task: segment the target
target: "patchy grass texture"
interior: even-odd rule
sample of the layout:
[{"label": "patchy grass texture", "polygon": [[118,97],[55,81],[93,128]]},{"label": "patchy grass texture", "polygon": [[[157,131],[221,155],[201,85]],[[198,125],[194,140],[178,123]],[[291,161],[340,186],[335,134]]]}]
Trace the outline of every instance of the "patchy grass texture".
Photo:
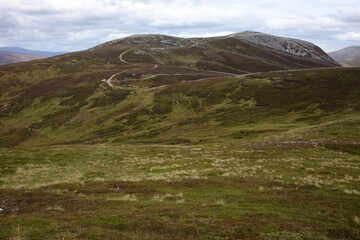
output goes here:
[{"label": "patchy grass texture", "polygon": [[84,145],[1,149],[2,168],[0,197],[2,204],[0,238],[5,239],[96,239],[210,239],[216,238],[235,239],[357,239],[359,235],[360,189],[359,156],[318,146],[305,146],[293,143],[282,143],[277,146],[263,143],[224,143],[222,144],[178,145]]},{"label": "patchy grass texture", "polygon": [[[157,239],[290,239],[360,239],[360,68],[276,72],[229,77],[229,73],[240,74],[253,72],[327,66],[320,63],[248,44],[234,38],[218,39],[186,49],[137,48],[124,49],[119,46],[112,46],[59,56],[34,62],[0,66],[0,239]],[[110,84],[100,81],[114,76]],[[126,62],[120,61],[119,55],[127,50],[123,57]]]}]

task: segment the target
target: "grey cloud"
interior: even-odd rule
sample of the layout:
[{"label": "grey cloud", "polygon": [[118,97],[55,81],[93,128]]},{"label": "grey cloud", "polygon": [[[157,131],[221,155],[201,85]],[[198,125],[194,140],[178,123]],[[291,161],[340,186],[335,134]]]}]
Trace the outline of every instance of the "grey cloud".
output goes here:
[{"label": "grey cloud", "polygon": [[[356,6],[355,1],[345,0],[346,4],[338,10],[338,1],[332,0],[313,0],[318,9],[300,0],[292,0],[293,7],[287,0],[275,0],[270,3],[264,0],[244,3],[236,0],[213,1],[148,0],[50,0],[16,1],[0,0],[0,27],[1,31],[0,44],[9,44],[32,48],[39,46],[53,50],[78,50],[98,44],[114,36],[123,36],[138,33],[159,33],[175,35],[193,36],[234,32],[246,30],[253,30],[322,42],[329,46],[329,41],[341,41],[343,45],[348,43],[346,39],[356,38],[359,31],[360,13],[360,8]],[[346,35],[348,38],[341,39],[337,37],[342,34]],[[303,9],[307,11],[305,15],[296,9]],[[326,10],[326,2],[332,7]]]},{"label": "grey cloud", "polygon": [[353,8],[348,12],[346,13],[344,18],[345,18],[346,21],[351,22],[356,22],[360,23],[360,5],[356,6],[358,7]]}]

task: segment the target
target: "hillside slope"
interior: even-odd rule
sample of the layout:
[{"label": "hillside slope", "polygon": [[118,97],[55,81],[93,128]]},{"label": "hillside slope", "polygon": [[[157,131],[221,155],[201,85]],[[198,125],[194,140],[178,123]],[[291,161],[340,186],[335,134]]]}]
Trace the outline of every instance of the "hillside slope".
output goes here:
[{"label": "hillside slope", "polygon": [[346,58],[338,60],[339,63],[344,67],[360,67],[360,56],[358,56],[354,57]]},{"label": "hillside slope", "polygon": [[64,54],[67,52],[52,52],[48,51],[32,50],[27,49],[18,47],[0,47],[0,51],[4,51],[8,52],[26,54],[35,55],[47,57],[51,57]]},{"label": "hillside slope", "polygon": [[[294,128],[306,126],[314,122],[321,123],[320,119],[334,112],[342,112],[349,108],[349,114],[358,107],[357,97],[358,92],[357,69],[347,70],[340,69],[288,72],[289,69],[338,66],[321,51],[322,59],[309,55],[288,53],[239,39],[242,34],[220,37],[197,39],[184,39],[161,35],[137,35],[103,44],[89,50],[48,58],[37,62],[12,64],[0,67],[0,146],[12,146],[22,144],[59,144],[75,142],[189,142],[210,141],[231,137],[235,138],[264,136],[270,133],[282,133]],[[250,72],[280,71],[275,73],[255,75]],[[280,124],[271,125],[275,118],[282,119]]]},{"label": "hillside slope", "polygon": [[44,56],[27,54],[17,53],[10,52],[0,51],[0,65],[8,64],[11,63],[28,61],[45,58]]},{"label": "hillside slope", "polygon": [[360,56],[360,46],[350,46],[337,51],[335,51],[328,53],[329,55],[330,56],[336,60],[340,60],[342,59],[355,57]]},{"label": "hillside slope", "polygon": [[[145,74],[138,70],[130,70],[113,88],[100,80],[105,73],[109,75],[114,72],[85,73],[70,80],[58,74],[58,70],[52,69],[21,75],[26,79],[31,79],[35,82],[18,93],[20,82],[1,96],[1,110],[0,145],[11,146],[20,144],[31,145],[78,143],[124,142],[179,143],[217,141],[224,139],[263,139],[269,137],[273,139],[320,139],[325,140],[338,139],[359,141],[360,120],[358,117],[360,88],[359,74],[360,69],[340,69],[286,72],[227,77],[223,76],[210,77],[198,72],[183,78],[178,75],[162,78],[166,75],[156,75],[156,71],[166,71],[166,68],[159,67]],[[207,78],[199,81],[191,81],[194,76]],[[45,75],[49,80],[41,80]]]}]

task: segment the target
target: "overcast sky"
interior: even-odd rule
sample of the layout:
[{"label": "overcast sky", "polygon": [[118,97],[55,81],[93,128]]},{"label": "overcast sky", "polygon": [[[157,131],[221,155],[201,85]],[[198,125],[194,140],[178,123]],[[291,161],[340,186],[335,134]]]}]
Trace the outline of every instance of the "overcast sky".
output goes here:
[{"label": "overcast sky", "polygon": [[298,38],[310,41],[318,45],[326,51],[336,50],[351,45],[360,45],[360,0],[228,0],[134,0],[0,0],[0,46],[15,46],[41,50],[58,51],[68,51],[83,50],[104,42],[133,34],[146,33],[158,33],[184,37],[197,37],[222,35],[249,30],[258,31],[276,35]]}]

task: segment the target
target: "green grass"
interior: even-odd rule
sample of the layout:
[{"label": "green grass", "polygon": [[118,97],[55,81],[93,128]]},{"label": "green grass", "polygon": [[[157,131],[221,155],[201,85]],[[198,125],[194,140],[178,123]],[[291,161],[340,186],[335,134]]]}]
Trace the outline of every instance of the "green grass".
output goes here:
[{"label": "green grass", "polygon": [[12,146],[21,144],[25,146],[72,143],[132,142],[148,142],[169,143],[181,141],[196,143],[201,142],[215,142],[229,139],[229,138],[260,141],[271,138],[293,140],[300,138],[307,140],[313,139],[350,141],[358,139],[359,113],[358,88],[360,83],[357,78],[358,69],[336,69],[307,72],[275,73],[240,77],[215,78],[196,82],[184,82],[176,83],[155,90],[144,87],[133,89],[120,88],[112,89],[94,81],[87,82],[81,78],[75,85],[65,81],[65,88],[54,88],[53,96],[48,92],[43,95],[29,91],[30,96],[23,100],[27,95],[19,96],[16,103],[9,102],[0,123],[0,143],[4,146]]},{"label": "green grass", "polygon": [[267,144],[230,143],[224,144],[206,144],[194,146],[178,145],[83,145],[25,148],[1,149],[2,169],[14,169],[1,174],[0,198],[3,202],[0,223],[0,239],[7,239],[20,234],[25,239],[100,239],[123,238],[146,239],[285,239],[357,239],[360,233],[359,227],[354,220],[360,210],[359,200],[360,188],[358,178],[358,155],[332,149],[291,143]]},{"label": "green grass", "polygon": [[163,51],[164,52],[157,52],[156,54],[156,58],[163,64],[169,64],[176,65],[180,64],[180,65],[189,67],[194,68],[196,67],[196,63],[201,59],[201,55],[197,54],[196,52],[192,53],[182,53],[180,52],[176,53]]}]

